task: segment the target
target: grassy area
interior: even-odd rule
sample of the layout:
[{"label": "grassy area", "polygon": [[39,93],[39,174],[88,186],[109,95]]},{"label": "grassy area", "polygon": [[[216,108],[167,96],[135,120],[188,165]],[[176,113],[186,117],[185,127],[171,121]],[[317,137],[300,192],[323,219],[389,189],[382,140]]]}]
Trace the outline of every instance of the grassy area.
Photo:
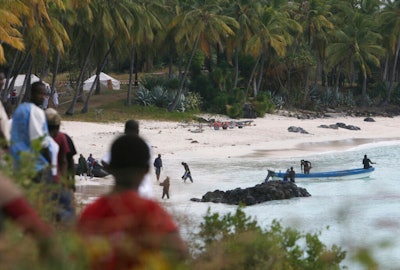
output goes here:
[{"label": "grassy area", "polygon": [[[127,92],[127,85],[121,85],[122,89],[118,91],[112,91],[106,90],[97,95],[93,95],[90,100],[88,113],[83,114],[80,110],[84,107],[84,102],[77,102],[73,116],[65,115],[65,114],[71,103],[73,95],[62,95],[59,100],[60,104],[57,109],[62,116],[64,120],[77,121],[100,122],[123,122],[130,118],[139,119],[146,119],[170,121],[188,121],[196,119],[195,112],[169,112],[165,109],[152,106],[146,107],[139,105],[126,106]],[[86,100],[86,95],[83,99]]]}]

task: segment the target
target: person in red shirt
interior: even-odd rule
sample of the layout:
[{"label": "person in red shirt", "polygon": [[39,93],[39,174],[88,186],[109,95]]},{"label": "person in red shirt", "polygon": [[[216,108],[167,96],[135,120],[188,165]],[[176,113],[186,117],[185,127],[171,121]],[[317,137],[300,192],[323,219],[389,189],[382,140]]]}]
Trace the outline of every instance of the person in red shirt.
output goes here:
[{"label": "person in red shirt", "polygon": [[73,195],[73,191],[68,181],[68,154],[70,150],[67,138],[65,134],[59,131],[61,122],[61,117],[55,109],[48,108],[45,112],[49,132],[51,136],[57,144],[59,146],[59,150],[57,156],[57,172],[55,176],[55,181],[58,186],[55,191],[55,194],[53,195],[53,199],[58,201],[58,205],[55,216],[56,220],[64,223],[68,225],[72,224],[75,220],[76,216]]},{"label": "person in red shirt", "polygon": [[[94,254],[90,259],[92,269],[131,269],[149,266],[149,262],[156,261],[160,254],[168,254],[168,260],[173,259],[181,261],[186,258],[188,253],[187,248],[179,233],[178,227],[170,215],[156,202],[139,196],[138,187],[149,169],[148,161],[150,157],[149,149],[145,141],[138,136],[130,135],[123,135],[114,141],[111,148],[111,160],[108,168],[115,178],[115,185],[110,193],[102,196],[92,203],[86,206],[82,211],[78,220],[77,229],[87,239]],[[104,242],[98,243],[99,239],[105,240],[109,248],[104,248]],[[105,253],[99,255],[100,249]]]}]

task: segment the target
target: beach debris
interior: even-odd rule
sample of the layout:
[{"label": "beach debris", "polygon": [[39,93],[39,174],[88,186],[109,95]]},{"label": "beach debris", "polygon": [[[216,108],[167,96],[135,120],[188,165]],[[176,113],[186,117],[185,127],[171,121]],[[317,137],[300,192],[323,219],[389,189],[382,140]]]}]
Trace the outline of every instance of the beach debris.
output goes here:
[{"label": "beach debris", "polygon": [[233,190],[224,191],[216,190],[212,192],[207,192],[201,199],[197,198],[192,198],[191,201],[198,202],[205,202],[224,203],[234,205],[238,205],[242,203],[248,206],[253,205],[267,201],[289,199],[297,197],[309,197],[311,196],[308,191],[304,188],[298,187],[295,183],[279,181],[269,181],[269,182],[256,185],[256,186],[243,189],[241,188],[237,188]]}]

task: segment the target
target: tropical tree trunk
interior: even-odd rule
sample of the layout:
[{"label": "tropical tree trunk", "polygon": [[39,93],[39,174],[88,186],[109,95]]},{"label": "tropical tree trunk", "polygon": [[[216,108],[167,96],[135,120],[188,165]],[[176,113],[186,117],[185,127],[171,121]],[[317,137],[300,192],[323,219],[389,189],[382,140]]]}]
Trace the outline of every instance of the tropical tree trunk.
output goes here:
[{"label": "tropical tree trunk", "polygon": [[238,50],[235,50],[234,61],[235,61],[234,68],[235,72],[234,77],[234,82],[233,87],[234,89],[237,88],[238,83],[239,71],[239,54]]},{"label": "tropical tree trunk", "polygon": [[309,89],[309,79],[311,71],[311,67],[309,65],[307,68],[306,75],[304,91],[303,101],[303,105],[306,104],[306,103],[308,99],[310,90]]},{"label": "tropical tree trunk", "polygon": [[247,85],[246,90],[245,97],[245,101],[247,101],[248,93],[251,83],[254,77],[255,72],[261,58],[261,55],[258,56],[260,57],[258,57],[256,62],[253,68]]},{"label": "tropical tree trunk", "polygon": [[200,37],[200,33],[196,38],[195,42],[193,46],[189,61],[188,62],[186,66],[185,70],[180,82],[178,91],[171,105],[169,106],[168,111],[172,111],[176,109],[177,106],[183,91],[184,84],[193,58],[198,45],[198,44]]},{"label": "tropical tree trunk", "polygon": [[88,112],[90,99],[93,93],[94,86],[99,84],[99,79],[101,71],[103,70],[107,61],[107,59],[110,54],[113,47],[114,41],[110,43],[110,45],[108,50],[105,55],[96,72],[96,77],[95,81],[92,86],[90,90],[88,95],[87,95],[85,103],[81,111],[81,113],[86,113]]},{"label": "tropical tree trunk", "polygon": [[30,99],[30,86],[31,80],[30,80],[32,72],[33,62],[32,56],[30,55],[29,54],[28,61],[28,70],[26,73],[24,83],[23,83],[17,104],[17,106],[26,101]]},{"label": "tropical tree trunk", "polygon": [[265,61],[264,56],[262,56],[260,66],[258,77],[257,83],[255,88],[254,91],[254,97],[256,97],[257,96],[260,89],[263,76],[264,67]]},{"label": "tropical tree trunk", "polygon": [[51,86],[51,90],[50,99],[53,100],[53,96],[56,90],[55,91],[56,78],[58,73],[58,69],[60,60],[60,54],[57,50],[56,52],[54,64],[53,75]]},{"label": "tropical tree trunk", "polygon": [[398,36],[396,49],[395,53],[394,62],[392,69],[392,73],[391,71],[389,86],[387,90],[386,98],[384,103],[387,104],[389,103],[393,88],[397,66],[399,54],[400,48],[400,33]]},{"label": "tropical tree trunk", "polygon": [[135,56],[135,47],[132,47],[131,52],[130,59],[131,59],[130,63],[130,67],[129,78],[127,95],[126,106],[131,106],[132,104],[131,99],[132,83],[133,79],[133,75],[135,64],[136,59]]},{"label": "tropical tree trunk", "polygon": [[382,81],[387,81],[387,77],[389,65],[389,55],[387,52],[385,59],[384,69],[382,75]]},{"label": "tropical tree trunk", "polygon": [[367,99],[367,95],[366,91],[367,87],[367,75],[365,74],[363,74],[362,91],[362,101],[361,105],[362,107],[366,106],[367,102],[366,103]]},{"label": "tropical tree trunk", "polygon": [[64,113],[67,115],[73,115],[74,113],[75,107],[79,96],[82,92],[82,87],[83,75],[86,69],[87,65],[88,64],[90,55],[94,46],[95,40],[95,36],[92,36],[90,45],[83,65],[82,65],[75,89],[74,95],[70,106],[66,112]]}]

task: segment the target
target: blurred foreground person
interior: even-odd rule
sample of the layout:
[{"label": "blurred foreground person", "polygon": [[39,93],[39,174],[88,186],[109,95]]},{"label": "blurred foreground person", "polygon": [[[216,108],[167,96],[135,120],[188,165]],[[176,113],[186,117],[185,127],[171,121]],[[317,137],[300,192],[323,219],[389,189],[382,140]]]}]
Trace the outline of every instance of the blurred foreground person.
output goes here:
[{"label": "blurred foreground person", "polygon": [[150,155],[148,145],[140,137],[132,135],[123,135],[114,141],[111,148],[111,160],[108,168],[115,178],[115,185],[110,193],[102,196],[92,203],[84,208],[78,221],[78,231],[88,239],[88,246],[94,250],[90,259],[92,269],[159,269],[167,264],[173,265],[182,261],[188,254],[187,247],[180,235],[177,225],[169,214],[155,201],[141,197],[138,193],[138,189],[149,169],[149,162]]},{"label": "blurred foreground person", "polygon": [[[151,178],[150,173],[147,173],[144,177],[139,186],[138,191],[139,195],[145,198],[152,199],[154,196],[153,191],[153,187]],[[128,135],[139,136],[139,122],[133,119],[130,119],[125,122],[124,134]],[[108,170],[109,164],[110,164],[111,154],[112,153],[108,152],[102,157],[101,163],[105,169],[106,170]],[[148,145],[150,155],[149,156],[149,163],[150,165],[151,151],[151,147],[152,146]]]},{"label": "blurred foreground person", "polygon": [[37,237],[42,238],[46,238],[50,236],[52,232],[51,227],[42,221],[36,212],[29,204],[24,197],[20,189],[15,186],[10,179],[1,173],[0,174],[0,210],[4,217],[12,219],[15,222],[27,232],[32,234]]}]

